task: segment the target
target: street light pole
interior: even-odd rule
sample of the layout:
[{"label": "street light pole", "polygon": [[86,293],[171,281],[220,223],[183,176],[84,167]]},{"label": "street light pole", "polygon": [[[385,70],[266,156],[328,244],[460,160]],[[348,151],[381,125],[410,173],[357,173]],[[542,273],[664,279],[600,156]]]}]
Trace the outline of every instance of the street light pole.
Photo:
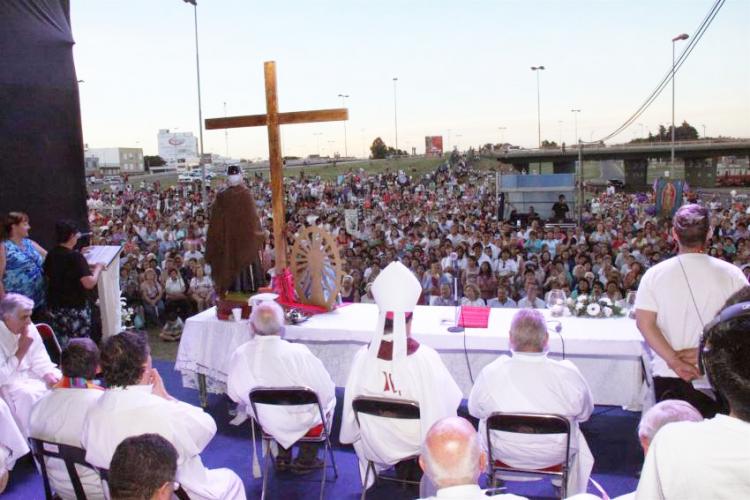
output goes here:
[{"label": "street light pole", "polygon": [[[345,150],[344,158],[348,157],[347,136],[347,131],[346,120],[343,121],[344,129],[344,152]],[[342,100],[342,107],[346,108],[345,103],[345,99],[351,97],[347,94],[338,94],[338,95]]]},{"label": "street light pole", "polygon": [[571,112],[574,113],[574,121],[575,141],[576,143],[580,142],[579,139],[578,135],[577,120],[578,113],[582,112],[581,111],[580,109],[571,109]]},{"label": "street light pole", "polygon": [[584,201],[583,184],[582,144],[582,142],[578,136],[577,117],[581,110],[582,109],[570,109],[574,116],[574,121],[575,141],[578,146],[578,164],[576,170],[577,177],[576,202],[576,211],[578,224],[581,224],[582,220],[582,209]]},{"label": "street light pole", "polygon": [[317,140],[317,152],[319,158],[320,156],[320,137],[322,134],[321,132],[317,132],[312,135],[315,135]]},{"label": "street light pole", "polygon": [[397,90],[396,90],[398,78],[394,76],[393,80],[394,98],[394,118],[395,140],[395,148],[398,155],[398,138],[397,115]]},{"label": "street light pole", "polygon": [[535,71],[537,79],[537,104],[538,126],[538,146],[541,150],[542,144],[541,140],[540,109],[540,81],[539,72],[546,69],[543,65],[538,66],[532,66],[530,70]]},{"label": "street light pole", "polygon": [[498,127],[498,130],[502,131],[501,132],[501,146],[503,146],[505,142],[504,139],[504,131],[508,128],[504,126]]},{"label": "street light pole", "polygon": [[199,155],[199,161],[201,165],[202,193],[202,204],[205,211],[207,206],[206,168],[203,159],[204,148],[203,137],[202,103],[201,98],[201,82],[200,73],[199,50],[198,29],[197,12],[197,0],[182,0],[186,3],[193,5],[194,9],[194,26],[195,40],[196,62],[197,86],[199,129],[199,144],[200,148]]},{"label": "street light pole", "polygon": [[[225,129],[225,155],[228,161],[229,155],[229,144],[228,129]],[[227,103],[225,102],[223,103],[224,109],[224,116],[226,119],[227,115]]]},{"label": "street light pole", "polygon": [[700,125],[702,126],[703,132],[703,139],[706,139],[706,128],[705,124]]},{"label": "street light pole", "polygon": [[672,89],[672,120],[671,143],[671,163],[670,168],[674,170],[675,154],[675,42],[688,39],[689,35],[683,32],[682,34],[678,35],[672,39]]}]

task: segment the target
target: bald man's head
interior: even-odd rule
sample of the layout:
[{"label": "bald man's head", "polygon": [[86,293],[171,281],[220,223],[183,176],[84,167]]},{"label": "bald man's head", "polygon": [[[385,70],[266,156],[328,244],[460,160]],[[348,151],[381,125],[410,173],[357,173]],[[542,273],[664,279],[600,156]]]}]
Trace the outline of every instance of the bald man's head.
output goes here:
[{"label": "bald man's head", "polygon": [[429,478],[440,488],[468,484],[476,484],[479,477],[486,465],[486,455],[481,451],[476,430],[466,419],[459,417],[449,417],[438,421],[430,428],[422,445],[422,453],[420,459],[420,465]]}]

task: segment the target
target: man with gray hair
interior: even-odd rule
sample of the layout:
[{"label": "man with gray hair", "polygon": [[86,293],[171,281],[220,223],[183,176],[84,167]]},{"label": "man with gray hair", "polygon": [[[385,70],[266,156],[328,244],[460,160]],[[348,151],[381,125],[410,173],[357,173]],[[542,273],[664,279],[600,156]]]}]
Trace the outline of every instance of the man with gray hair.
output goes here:
[{"label": "man with gray hair", "polygon": [[[587,421],[593,410],[592,396],[587,383],[576,366],[566,360],[559,361],[548,358],[546,353],[548,338],[546,321],[540,312],[534,309],[522,309],[514,315],[510,329],[510,345],[512,356],[503,355],[485,367],[480,373],[472,389],[468,403],[469,413],[480,420],[480,435],[486,448],[486,420],[493,412],[557,414],[568,418],[571,424],[571,442],[570,471],[567,490],[569,495],[585,492],[594,461],[585,439],[579,428],[579,423]],[[540,469],[557,465],[564,461],[565,438],[561,435],[512,434],[492,431],[492,458],[514,467]]]},{"label": "man with gray hair", "polygon": [[[698,410],[688,403],[681,400],[665,400],[653,406],[642,415],[638,428],[638,437],[645,456],[646,456],[651,443],[660,429],[668,424],[676,422],[702,422],[703,418]],[[633,500],[637,497],[635,492],[631,492],[617,497],[612,500]]]},{"label": "man with gray hair", "polygon": [[[249,322],[253,338],[237,348],[230,360],[227,383],[227,393],[235,401],[244,405],[251,417],[250,391],[258,387],[278,388],[297,386],[306,386],[316,392],[329,423],[336,405],[335,385],[321,361],[303,344],[291,343],[281,338],[284,326],[284,312],[279,304],[270,301],[254,306]],[[317,457],[317,445],[313,443],[302,443],[297,457],[292,463],[291,446],[307,433],[314,432],[320,435],[322,423],[317,406],[309,405],[296,407],[276,408],[261,405],[255,418],[280,446],[276,461],[278,469],[302,473],[321,467],[322,463]]]},{"label": "man with gray hair", "polygon": [[[679,254],[655,265],[644,274],[638,289],[635,304],[637,326],[653,352],[652,368],[656,401],[667,399],[681,399],[689,402],[708,418],[713,417],[720,407],[715,401],[698,389],[708,389],[708,383],[700,375],[698,368],[698,350],[699,340],[704,327],[715,315],[730,296],[748,283],[742,271],[732,264],[705,254],[707,243],[712,233],[709,209],[696,204],[688,204],[679,208],[673,220],[672,235],[679,244]],[[694,389],[693,380],[698,386]]]},{"label": "man with gray hair", "polygon": [[34,403],[47,393],[48,389],[60,379],[61,373],[52,362],[44,347],[43,342],[36,328],[30,320],[34,304],[32,300],[20,294],[8,293],[0,301],[0,395],[7,403],[24,437],[29,437],[28,425],[30,412]]},{"label": "man with gray hair", "polygon": [[[422,451],[418,462],[428,478],[437,488],[437,494],[425,500],[442,498],[466,500],[478,500],[487,498],[486,494],[478,485],[478,480],[487,465],[487,455],[481,448],[476,430],[466,419],[459,417],[447,417],[436,422],[429,430],[422,445]],[[511,494],[505,494],[492,497],[507,500],[524,498]]]}]

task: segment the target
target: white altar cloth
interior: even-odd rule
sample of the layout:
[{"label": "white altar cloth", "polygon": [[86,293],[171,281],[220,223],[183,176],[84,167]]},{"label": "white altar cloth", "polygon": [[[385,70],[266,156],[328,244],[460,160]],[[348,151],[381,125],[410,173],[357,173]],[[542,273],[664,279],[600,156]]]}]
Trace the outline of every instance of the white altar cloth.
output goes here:
[{"label": "white altar cloth", "polygon": [[[644,341],[631,318],[589,319],[570,317],[558,318],[563,329],[559,334],[554,332],[555,318],[549,318],[549,311],[542,311],[550,321],[549,351],[553,357],[561,358],[564,348],[565,356],[577,365],[589,383],[596,404],[615,405],[639,410],[646,390],[643,371]],[[412,335],[416,340],[437,349],[466,397],[480,369],[508,350],[508,334],[510,322],[517,309],[491,309],[488,329],[467,328],[465,333],[449,333],[446,328],[453,324],[455,309],[451,307],[418,306],[413,316]],[[370,304],[351,304],[326,314],[316,315],[300,325],[287,325],[285,335],[287,340],[306,344],[323,362],[337,386],[344,387],[353,356],[357,349],[370,340],[377,317],[377,306]],[[205,375],[208,392],[225,393],[226,369],[231,353],[250,338],[247,321],[219,321],[213,308],[188,319],[180,343],[175,368],[183,374],[183,385],[197,388],[196,375]]]}]

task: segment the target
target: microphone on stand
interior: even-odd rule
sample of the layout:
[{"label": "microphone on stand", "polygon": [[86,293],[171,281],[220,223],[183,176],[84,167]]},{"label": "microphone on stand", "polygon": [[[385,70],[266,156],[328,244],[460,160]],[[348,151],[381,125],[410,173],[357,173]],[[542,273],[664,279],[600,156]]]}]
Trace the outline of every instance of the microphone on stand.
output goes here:
[{"label": "microphone on stand", "polygon": [[457,265],[458,257],[456,252],[452,252],[450,255],[454,274],[453,278],[454,290],[454,325],[448,328],[447,331],[453,333],[459,333],[464,331],[464,327],[459,326],[460,308],[458,297],[458,263]]}]

